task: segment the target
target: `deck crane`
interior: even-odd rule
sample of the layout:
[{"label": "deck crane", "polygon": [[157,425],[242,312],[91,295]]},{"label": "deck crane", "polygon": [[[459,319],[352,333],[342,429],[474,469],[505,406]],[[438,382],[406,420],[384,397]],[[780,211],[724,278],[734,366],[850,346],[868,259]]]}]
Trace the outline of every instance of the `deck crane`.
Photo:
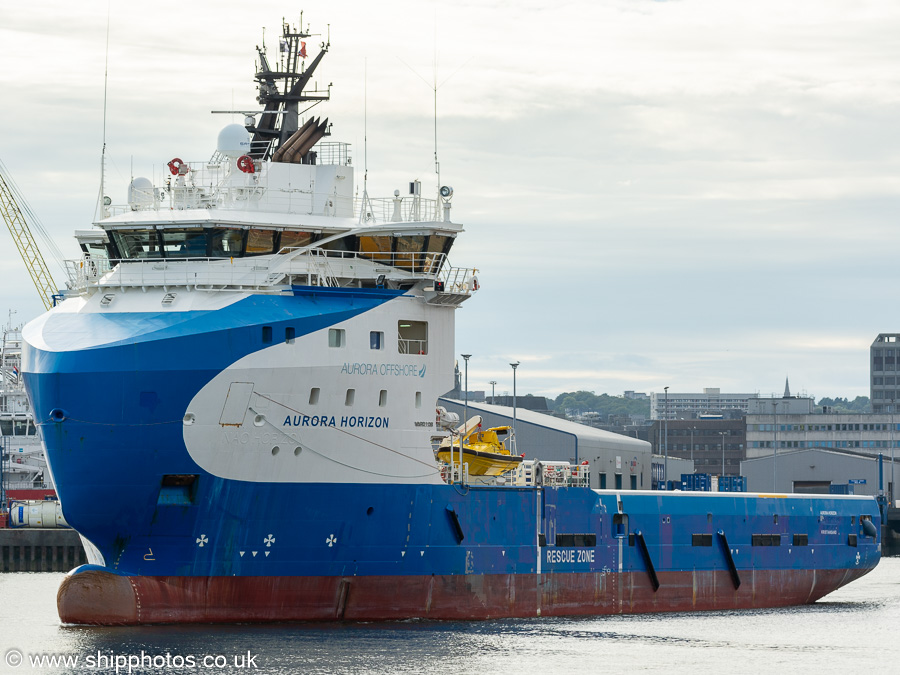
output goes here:
[{"label": "deck crane", "polygon": [[26,220],[20,207],[19,202],[25,203],[20,194],[16,199],[18,193],[5,166],[0,161],[0,212],[9,229],[15,243],[33,281],[40,295],[45,308],[49,310],[54,304],[54,298],[58,293],[57,288],[51,276],[46,263],[37,245]]}]

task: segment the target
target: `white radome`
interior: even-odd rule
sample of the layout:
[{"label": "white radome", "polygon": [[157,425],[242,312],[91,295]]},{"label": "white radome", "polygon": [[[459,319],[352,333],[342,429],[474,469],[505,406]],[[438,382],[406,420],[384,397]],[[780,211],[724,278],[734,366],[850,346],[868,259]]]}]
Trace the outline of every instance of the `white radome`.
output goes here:
[{"label": "white radome", "polygon": [[133,206],[148,206],[154,202],[154,190],[152,182],[148,179],[144,177],[138,177],[133,179],[129,185],[128,192],[128,203]]},{"label": "white radome", "polygon": [[218,135],[217,144],[217,148],[220,153],[231,158],[237,158],[248,153],[250,150],[251,139],[249,133],[244,126],[237,124],[230,124],[223,128]]}]

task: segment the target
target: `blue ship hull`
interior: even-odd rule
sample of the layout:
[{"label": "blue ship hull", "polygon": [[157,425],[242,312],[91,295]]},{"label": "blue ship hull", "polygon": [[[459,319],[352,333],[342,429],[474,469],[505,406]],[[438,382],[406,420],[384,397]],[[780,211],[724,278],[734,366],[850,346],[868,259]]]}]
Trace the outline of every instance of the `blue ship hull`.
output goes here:
[{"label": "blue ship hull", "polygon": [[859,516],[873,516],[871,500],[704,494],[614,493],[578,488],[511,489],[348,485],[248,486],[210,482],[193,505],[158,504],[145,534],[106,530],[108,568],[86,565],[67,578],[59,597],[63,621],[89,623],[323,620],[373,620],[418,617],[459,619],[764,607],[811,602],[871,570],[881,557],[877,539],[866,535]]},{"label": "blue ship hull", "polygon": [[267,347],[260,327],[290,324],[302,336],[379,307],[398,295],[381,291],[329,293],[296,288],[293,296],[244,299],[217,313],[141,314],[48,314],[40,330],[45,349],[29,344],[24,357],[25,380],[36,411],[67,520],[91,544],[97,563],[73,571],[60,590],[60,615],[67,623],[424,618],[471,618],[767,606],[812,601],[875,567],[880,556],[880,521],[875,501],[867,498],[602,491],[570,487],[485,487],[403,483],[275,482],[227,479],[202,469],[185,446],[182,417],[192,398],[216,375],[241,358]]}]

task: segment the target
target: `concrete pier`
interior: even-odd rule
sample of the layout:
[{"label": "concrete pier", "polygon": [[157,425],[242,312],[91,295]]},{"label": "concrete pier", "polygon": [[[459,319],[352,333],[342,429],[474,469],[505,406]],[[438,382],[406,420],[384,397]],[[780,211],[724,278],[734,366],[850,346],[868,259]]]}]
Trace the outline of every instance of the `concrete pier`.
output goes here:
[{"label": "concrete pier", "polygon": [[1,528],[0,533],[0,572],[67,572],[76,567],[87,562],[86,556],[79,536],[73,529]]}]

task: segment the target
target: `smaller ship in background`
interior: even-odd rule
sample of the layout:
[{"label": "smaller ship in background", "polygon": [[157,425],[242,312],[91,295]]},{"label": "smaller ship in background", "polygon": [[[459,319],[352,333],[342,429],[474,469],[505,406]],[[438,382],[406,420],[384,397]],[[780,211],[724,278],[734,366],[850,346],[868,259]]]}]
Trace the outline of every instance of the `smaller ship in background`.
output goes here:
[{"label": "smaller ship in background", "polygon": [[6,525],[11,500],[41,500],[55,495],[41,442],[40,432],[36,424],[25,392],[21,375],[22,338],[20,327],[13,326],[11,319],[0,333],[0,527]]}]

